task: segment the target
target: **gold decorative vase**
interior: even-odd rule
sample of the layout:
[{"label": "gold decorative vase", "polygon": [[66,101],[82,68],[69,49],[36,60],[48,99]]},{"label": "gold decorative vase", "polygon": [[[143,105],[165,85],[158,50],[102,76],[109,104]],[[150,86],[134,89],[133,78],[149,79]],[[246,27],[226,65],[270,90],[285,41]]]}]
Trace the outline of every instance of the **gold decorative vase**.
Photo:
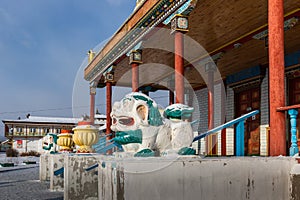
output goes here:
[{"label": "gold decorative vase", "polygon": [[62,130],[61,134],[58,135],[57,145],[60,146],[60,152],[72,152],[73,150],[74,145],[73,138],[73,132],[72,134],[71,130]]},{"label": "gold decorative vase", "polygon": [[95,151],[92,149],[92,145],[96,144],[98,142],[99,138],[99,130],[95,127],[94,126],[82,123],[79,122],[77,127],[73,128],[74,133],[73,138],[74,143],[79,146],[79,150],[78,148],[77,153],[92,153]]}]

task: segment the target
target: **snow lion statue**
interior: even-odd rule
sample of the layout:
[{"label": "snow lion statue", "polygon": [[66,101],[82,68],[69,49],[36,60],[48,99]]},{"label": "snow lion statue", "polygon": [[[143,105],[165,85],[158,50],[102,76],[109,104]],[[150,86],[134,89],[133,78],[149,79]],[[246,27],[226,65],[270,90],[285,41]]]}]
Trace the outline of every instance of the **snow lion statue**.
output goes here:
[{"label": "snow lion statue", "polygon": [[163,115],[160,113],[156,103],[149,97],[141,93],[129,93],[119,102],[114,103],[111,114],[112,122],[111,129],[116,132],[115,138],[113,138],[113,141],[121,145],[125,152],[135,152],[134,156],[141,157],[164,155],[172,153],[177,153],[181,155],[195,155],[195,150],[190,147],[193,140],[193,132],[190,123],[186,120],[191,117],[191,115],[194,109],[182,104],[174,104],[168,107],[164,110]]}]

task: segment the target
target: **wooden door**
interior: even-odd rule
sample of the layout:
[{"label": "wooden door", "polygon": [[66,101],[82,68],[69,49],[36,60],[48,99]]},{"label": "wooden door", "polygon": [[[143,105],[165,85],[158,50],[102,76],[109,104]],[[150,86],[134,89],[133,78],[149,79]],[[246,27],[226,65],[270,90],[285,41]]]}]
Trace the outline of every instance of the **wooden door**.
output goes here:
[{"label": "wooden door", "polygon": [[[260,114],[258,114],[254,116],[247,119],[245,123],[245,132],[244,139],[245,145],[244,147],[245,151],[245,155],[259,155],[260,153]],[[254,88],[250,89],[236,93],[235,97],[236,113],[236,117],[238,117],[254,110],[259,110],[260,108],[260,90],[259,86]]]},{"label": "wooden door", "polygon": [[[289,105],[293,105],[300,104],[300,77],[296,77],[298,78],[289,79],[289,94],[288,99]],[[297,132],[298,146],[300,146],[300,133],[299,135],[300,129],[300,113],[298,113],[297,120]],[[288,131],[288,137],[289,141],[291,141],[291,138],[290,131]],[[287,148],[291,147],[290,146],[290,142],[288,142],[287,144]],[[290,122],[288,125],[290,126]],[[297,111],[300,112],[300,110]]]}]

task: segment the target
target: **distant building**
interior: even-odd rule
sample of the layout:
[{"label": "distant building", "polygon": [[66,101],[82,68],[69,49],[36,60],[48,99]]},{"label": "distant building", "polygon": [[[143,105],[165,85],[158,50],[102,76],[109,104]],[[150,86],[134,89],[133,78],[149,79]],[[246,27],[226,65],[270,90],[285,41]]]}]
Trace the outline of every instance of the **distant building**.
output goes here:
[{"label": "distant building", "polygon": [[9,120],[1,120],[4,124],[5,130],[5,137],[12,141],[12,147],[17,149],[20,152],[26,152],[32,150],[42,152],[42,138],[48,133],[54,133],[59,134],[62,129],[70,129],[74,128],[81,119],[82,118],[67,118],[51,117],[47,117],[29,116],[25,119]]},{"label": "distant building", "polygon": [[[73,118],[51,117],[45,117],[33,116],[27,115],[27,118],[23,119],[9,120],[1,120],[4,124],[5,130],[5,136],[12,145],[12,148],[16,149],[20,152],[25,152],[33,150],[39,152],[43,152],[42,145],[42,138],[48,134],[46,133],[51,133],[60,134],[62,129],[71,129],[75,127],[82,118]],[[98,127],[100,132],[106,129],[105,125],[106,123],[106,115],[101,114],[97,111],[95,115],[95,126]]]}]

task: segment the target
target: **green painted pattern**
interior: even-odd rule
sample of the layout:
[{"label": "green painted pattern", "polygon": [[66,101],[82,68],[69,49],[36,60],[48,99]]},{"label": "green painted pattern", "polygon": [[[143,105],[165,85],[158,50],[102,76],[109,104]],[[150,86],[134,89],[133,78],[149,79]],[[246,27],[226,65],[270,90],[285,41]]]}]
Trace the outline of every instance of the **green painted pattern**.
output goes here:
[{"label": "green painted pattern", "polygon": [[178,152],[179,155],[195,155],[196,154],[196,150],[192,149],[194,148],[186,147],[181,148]]},{"label": "green painted pattern", "polygon": [[155,156],[154,150],[153,152],[151,149],[144,149],[140,151],[135,154],[134,157],[151,157]]},{"label": "green painted pattern", "polygon": [[142,143],[142,131],[140,129],[136,130],[123,132],[116,132],[116,134],[115,138],[112,139],[113,141],[121,145],[123,145],[131,143]]}]

